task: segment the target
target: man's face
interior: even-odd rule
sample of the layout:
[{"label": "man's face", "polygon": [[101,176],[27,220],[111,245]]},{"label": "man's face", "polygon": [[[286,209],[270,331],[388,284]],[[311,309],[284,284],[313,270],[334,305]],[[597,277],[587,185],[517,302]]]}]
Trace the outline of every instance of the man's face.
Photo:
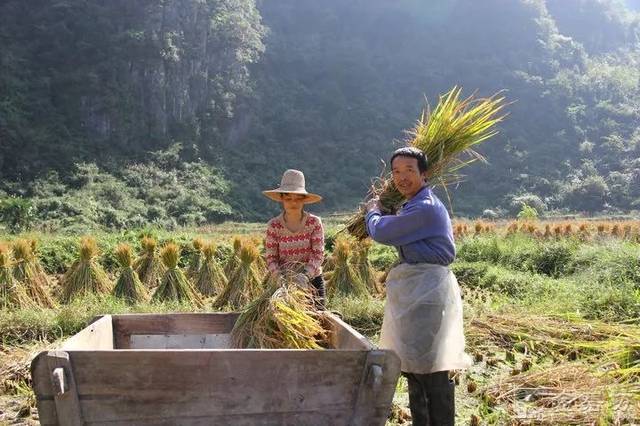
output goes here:
[{"label": "man's face", "polygon": [[422,187],[424,183],[424,174],[420,173],[417,159],[400,155],[400,156],[395,157],[391,165],[393,182],[402,195],[407,199],[412,198]]}]

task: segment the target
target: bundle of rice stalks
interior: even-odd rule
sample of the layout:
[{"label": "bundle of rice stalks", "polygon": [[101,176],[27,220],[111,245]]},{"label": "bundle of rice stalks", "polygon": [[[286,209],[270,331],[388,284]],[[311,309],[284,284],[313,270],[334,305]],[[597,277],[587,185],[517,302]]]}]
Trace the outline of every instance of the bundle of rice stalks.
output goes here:
[{"label": "bundle of rice stalks", "polygon": [[260,294],[263,289],[262,284],[262,277],[256,265],[257,260],[260,255],[256,246],[250,242],[246,242],[240,249],[239,254],[239,264],[228,278],[228,282],[216,300],[214,307],[220,308],[226,305],[233,309],[237,309],[244,306]]},{"label": "bundle of rice stalks", "polygon": [[107,294],[111,289],[111,284],[107,275],[97,260],[98,250],[97,244],[95,238],[91,237],[83,237],[80,242],[79,257],[72,265],[62,278],[61,282],[63,291],[61,298],[64,303],[71,301],[74,297],[81,297],[90,294]]},{"label": "bundle of rice stalks", "polygon": [[113,290],[113,295],[117,297],[125,299],[128,303],[133,304],[146,300],[147,296],[146,290],[139,278],[137,273],[132,266],[133,261],[132,248],[127,244],[119,244],[115,251],[115,256],[120,267],[119,277]]},{"label": "bundle of rice stalks", "polygon": [[[442,185],[446,191],[447,186],[461,181],[462,177],[458,172],[464,167],[473,162],[484,159],[480,154],[473,150],[475,146],[498,134],[494,127],[503,120],[506,115],[500,115],[505,105],[505,98],[497,94],[487,98],[476,98],[472,96],[461,100],[461,88],[456,87],[439,98],[439,102],[434,110],[425,109],[415,127],[409,131],[408,145],[419,149],[425,153],[428,159],[427,178],[430,183]],[[369,195],[379,197],[383,214],[394,214],[405,199],[395,186],[389,175],[374,182]],[[348,221],[347,228],[349,233],[359,239],[365,239],[367,235],[364,219],[365,213],[362,209]]]},{"label": "bundle of rice stalks", "polygon": [[195,280],[196,288],[203,296],[214,296],[220,293],[226,286],[228,281],[221,267],[219,266],[214,257],[216,249],[215,245],[212,242],[204,246],[203,251],[204,261]]},{"label": "bundle of rice stalks", "polygon": [[355,252],[353,258],[353,263],[363,284],[365,285],[371,294],[377,294],[381,293],[381,289],[377,282],[376,275],[377,275],[375,270],[369,259],[369,252],[372,244],[370,240],[363,240],[356,244],[355,245]]},{"label": "bundle of rice stalks", "polygon": [[24,289],[29,298],[40,307],[50,308],[54,307],[54,302],[48,292],[49,280],[47,276],[35,255],[33,249],[35,246],[35,242],[24,240],[18,240],[14,242],[12,247],[15,261],[13,272],[14,276]]},{"label": "bundle of rice stalks", "polygon": [[260,296],[246,307],[239,317],[232,331],[232,341],[235,348],[283,349],[321,349],[320,344],[327,334],[321,324],[317,313],[314,309],[313,301],[309,293],[298,286],[294,274],[281,275],[278,279],[267,279],[266,288]]},{"label": "bundle of rice stalks", "polygon": [[338,239],[335,244],[332,257],[333,270],[327,273],[327,291],[331,297],[337,294],[359,296],[369,296],[367,288],[350,259],[352,255],[352,249],[347,239]]},{"label": "bundle of rice stalks", "polygon": [[4,244],[0,244],[0,308],[9,309],[27,308],[34,307],[35,303],[31,300],[22,286],[15,278],[12,270],[13,266],[13,262],[10,255],[10,251],[8,246]]},{"label": "bundle of rice stalks", "polygon": [[502,380],[491,386],[485,391],[485,395],[494,403],[507,404],[507,408],[512,420],[519,424],[531,424],[532,419],[536,419],[535,424],[554,425],[561,424],[584,425],[607,424],[632,424],[640,418],[640,384],[616,380],[596,367],[577,362],[572,362],[516,375]]},{"label": "bundle of rice stalks", "polygon": [[224,267],[224,272],[227,277],[231,276],[240,263],[240,252],[243,244],[241,238],[235,237],[233,241],[233,250]]},{"label": "bundle of rice stalks", "polygon": [[180,252],[178,245],[171,243],[167,243],[162,249],[160,255],[166,270],[160,284],[153,294],[152,301],[174,301],[189,302],[198,307],[204,306],[202,300],[195,290],[188,281],[184,273],[178,267]]},{"label": "bundle of rice stalks", "polygon": [[134,262],[133,267],[136,271],[142,283],[148,288],[153,288],[159,285],[162,278],[166,270],[160,259],[156,255],[156,251],[155,251],[157,243],[155,239],[146,236],[141,239],[142,252],[141,256]]},{"label": "bundle of rice stalks", "polygon": [[205,244],[204,240],[200,238],[196,238],[192,240],[193,251],[190,257],[189,262],[189,266],[187,272],[187,276],[190,278],[195,278],[197,275],[203,263],[203,248]]}]

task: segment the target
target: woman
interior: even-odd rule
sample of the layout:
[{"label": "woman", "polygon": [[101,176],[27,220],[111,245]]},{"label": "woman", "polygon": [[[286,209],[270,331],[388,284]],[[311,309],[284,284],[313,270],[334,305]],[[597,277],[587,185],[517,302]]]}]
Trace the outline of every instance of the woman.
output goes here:
[{"label": "woman", "polygon": [[265,241],[267,267],[271,273],[276,274],[286,270],[304,273],[309,280],[315,290],[314,298],[317,309],[324,309],[325,293],[325,284],[323,279],[321,266],[324,258],[324,230],[320,218],[303,210],[304,205],[318,202],[322,199],[319,195],[307,192],[305,188],[305,178],[301,171],[291,169],[284,172],[280,186],[272,190],[263,191],[264,195],[273,200],[282,203],[283,212],[268,222]]}]

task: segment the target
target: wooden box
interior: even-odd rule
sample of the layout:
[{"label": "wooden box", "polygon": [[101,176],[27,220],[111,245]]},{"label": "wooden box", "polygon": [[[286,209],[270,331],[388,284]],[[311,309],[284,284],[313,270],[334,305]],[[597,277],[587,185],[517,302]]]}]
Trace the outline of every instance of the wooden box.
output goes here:
[{"label": "wooden box", "polygon": [[40,421],[44,425],[330,425],[384,425],[400,372],[400,362],[394,352],[375,349],[370,342],[334,315],[327,313],[326,322],[331,350],[271,350],[229,349],[229,334],[239,314],[232,313],[200,313],[196,314],[158,314],[104,315],[66,341],[59,350],[40,353],[32,362],[31,368]]}]

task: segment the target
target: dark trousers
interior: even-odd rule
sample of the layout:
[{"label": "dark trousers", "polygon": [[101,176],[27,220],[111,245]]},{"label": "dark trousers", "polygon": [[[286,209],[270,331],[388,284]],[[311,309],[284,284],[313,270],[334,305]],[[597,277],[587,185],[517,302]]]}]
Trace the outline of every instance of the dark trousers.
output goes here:
[{"label": "dark trousers", "polygon": [[314,277],[310,282],[314,289],[314,302],[316,309],[321,310],[325,310],[325,292],[326,294],[325,282],[322,275]]},{"label": "dark trousers", "polygon": [[449,379],[449,371],[443,371],[427,374],[401,373],[407,378],[408,384],[410,409],[412,416],[412,421],[414,426],[453,426],[455,423],[455,384]]}]

